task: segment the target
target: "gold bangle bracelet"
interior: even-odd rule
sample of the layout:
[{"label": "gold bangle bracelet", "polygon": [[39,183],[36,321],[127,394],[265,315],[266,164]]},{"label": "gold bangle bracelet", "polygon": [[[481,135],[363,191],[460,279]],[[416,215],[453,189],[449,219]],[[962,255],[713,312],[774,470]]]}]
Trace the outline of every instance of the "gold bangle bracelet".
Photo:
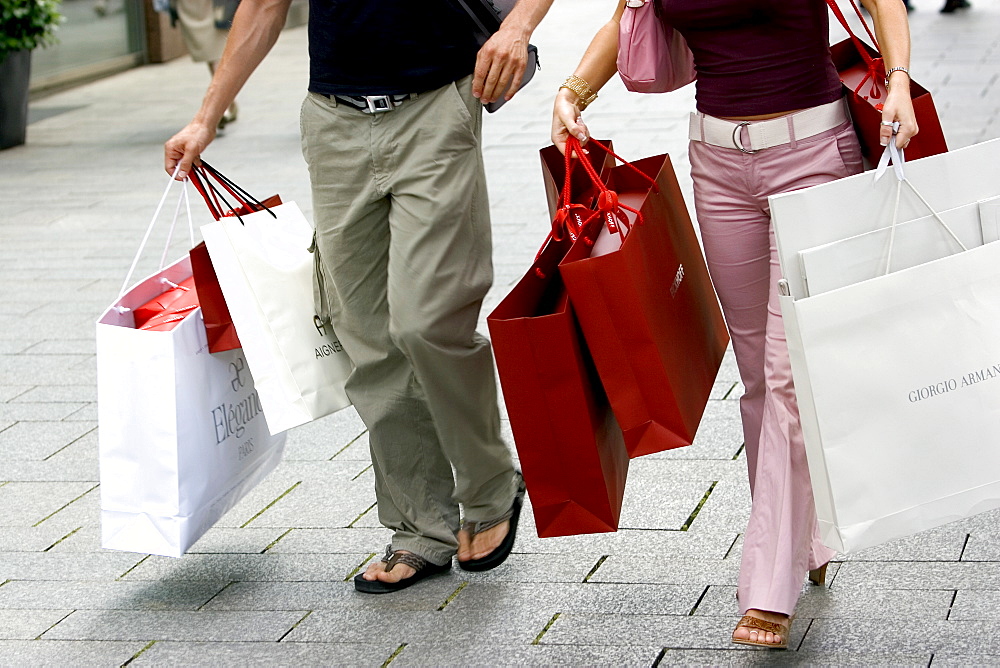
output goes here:
[{"label": "gold bangle bracelet", "polygon": [[565,88],[575,93],[578,98],[578,105],[581,112],[597,98],[597,94],[593,92],[588,82],[580,77],[575,75],[570,75],[559,88]]}]

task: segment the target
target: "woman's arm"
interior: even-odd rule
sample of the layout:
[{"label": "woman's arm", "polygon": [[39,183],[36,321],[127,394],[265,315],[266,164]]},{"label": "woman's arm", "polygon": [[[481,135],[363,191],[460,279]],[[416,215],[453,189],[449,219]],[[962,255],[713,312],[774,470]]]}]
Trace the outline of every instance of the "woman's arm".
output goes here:
[{"label": "woman's arm", "polygon": [[[619,0],[617,8],[611,20],[600,29],[591,42],[574,73],[575,76],[585,81],[593,92],[597,93],[617,71],[617,58],[619,23],[624,10],[625,0]],[[580,117],[581,109],[581,101],[578,94],[567,88],[560,88],[556,96],[553,112],[552,141],[561,151],[565,151],[566,141],[571,134],[583,142],[588,138],[588,129]]]},{"label": "woman's arm", "polygon": [[[889,79],[889,90],[882,112],[883,123],[898,121],[900,125],[897,134],[897,146],[904,149],[911,137],[917,134],[918,129],[910,95],[910,82],[908,72],[892,68],[909,68],[910,60],[910,36],[905,5],[898,0],[860,0],[871,15],[887,72],[891,72]],[[880,130],[882,144],[887,145],[892,132],[890,127],[883,125]]]}]

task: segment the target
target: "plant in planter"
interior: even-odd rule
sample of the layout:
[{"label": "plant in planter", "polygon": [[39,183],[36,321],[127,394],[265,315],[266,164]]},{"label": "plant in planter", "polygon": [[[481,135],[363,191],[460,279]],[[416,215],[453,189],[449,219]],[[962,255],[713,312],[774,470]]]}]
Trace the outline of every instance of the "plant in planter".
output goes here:
[{"label": "plant in planter", "polygon": [[62,18],[58,10],[58,0],[0,0],[0,149],[23,144],[25,137],[27,116],[28,84],[30,73],[30,53],[34,48],[51,44],[55,41],[55,32]]}]

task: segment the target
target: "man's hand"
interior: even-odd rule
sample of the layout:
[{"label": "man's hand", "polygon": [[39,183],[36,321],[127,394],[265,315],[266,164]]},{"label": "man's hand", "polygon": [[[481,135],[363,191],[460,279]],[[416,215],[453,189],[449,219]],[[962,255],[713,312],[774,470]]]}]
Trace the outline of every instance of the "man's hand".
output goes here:
[{"label": "man's hand", "polygon": [[508,26],[506,21],[501,27],[483,46],[478,52],[472,90],[474,96],[484,104],[495,102],[502,94],[508,101],[514,96],[520,86],[528,59],[527,47],[531,32]]},{"label": "man's hand", "polygon": [[200,162],[200,156],[207,147],[216,136],[216,126],[207,126],[197,121],[193,121],[164,144],[165,170],[172,175],[179,164],[180,168],[176,176],[176,180],[184,180],[191,171],[192,164]]}]

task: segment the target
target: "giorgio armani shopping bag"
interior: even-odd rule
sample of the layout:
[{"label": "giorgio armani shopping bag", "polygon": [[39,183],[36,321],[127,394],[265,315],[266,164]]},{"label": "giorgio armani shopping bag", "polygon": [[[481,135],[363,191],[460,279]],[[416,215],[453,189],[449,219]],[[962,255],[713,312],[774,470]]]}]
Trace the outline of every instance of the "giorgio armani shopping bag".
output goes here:
[{"label": "giorgio armani shopping bag", "polygon": [[1000,447],[995,434],[1000,408],[1000,243],[984,243],[965,232],[936,258],[914,264],[914,256],[895,262],[890,246],[891,230],[880,235],[884,243],[856,247],[884,269],[879,274],[814,295],[802,279],[799,260],[803,251],[893,226],[920,225],[914,232],[927,236],[930,223],[942,228],[941,240],[951,238],[943,228],[956,220],[948,211],[973,211],[1000,194],[1000,139],[905,164],[905,182],[887,176],[876,181],[870,172],[769,198],[783,273],[781,304],[821,534],[826,545],[843,552],[851,552],[1000,507]]}]

